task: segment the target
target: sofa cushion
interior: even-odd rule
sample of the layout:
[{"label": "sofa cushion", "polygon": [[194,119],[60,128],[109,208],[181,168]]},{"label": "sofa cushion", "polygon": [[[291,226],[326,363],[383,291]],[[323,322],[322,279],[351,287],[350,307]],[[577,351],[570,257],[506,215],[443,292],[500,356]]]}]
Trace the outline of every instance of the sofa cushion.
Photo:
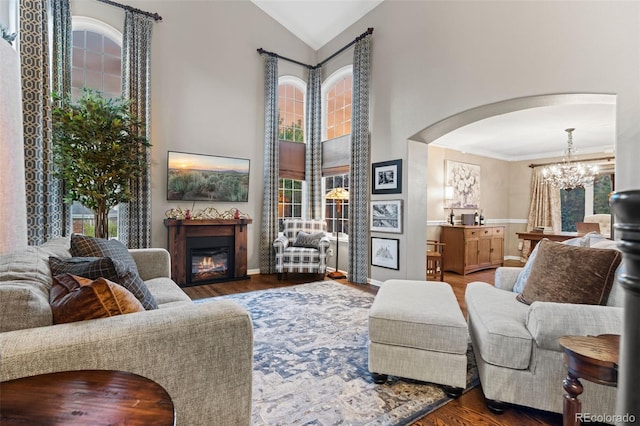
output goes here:
[{"label": "sofa cushion", "polygon": [[[621,276],[626,274],[626,267],[624,257],[616,271],[616,276],[607,300],[607,306],[624,307],[624,298],[625,292],[620,283]],[[619,250],[618,242],[611,240],[605,239],[592,243],[591,247],[595,248]]]},{"label": "sofa cushion", "polygon": [[[517,293],[521,293],[528,278],[531,272],[532,266],[535,259],[537,255],[539,244],[537,244],[531,252],[525,264],[517,278],[513,288],[513,291]],[[542,240],[547,240],[546,238]]]},{"label": "sofa cushion", "polygon": [[144,311],[145,309],[133,294],[120,285],[103,278],[93,280],[68,274],[63,274],[54,277],[50,297],[53,316],[53,323],[57,324],[108,317],[125,314]]},{"label": "sofa cushion", "polygon": [[542,240],[538,245],[539,249],[533,263],[531,273],[526,282],[522,293],[517,296],[518,300],[526,304],[530,304],[536,301],[587,304],[605,304],[615,277],[615,272],[621,260],[621,253],[615,250],[571,246],[555,242]]},{"label": "sofa cushion", "polygon": [[52,321],[51,309],[48,302],[52,280],[47,262],[49,250],[40,246],[30,246],[22,250],[0,255],[0,298],[2,305],[0,312],[0,332],[45,326],[51,325]]},{"label": "sofa cushion", "polygon": [[470,333],[477,348],[476,355],[480,354],[486,363],[513,369],[525,369],[529,367],[533,344],[533,340],[525,325],[530,307],[516,301],[516,294],[510,291],[498,289],[489,284],[481,282],[474,282],[467,285],[465,296],[469,322]]},{"label": "sofa cushion", "polygon": [[168,304],[172,304],[176,302],[189,303],[189,304],[193,303],[187,294],[169,278],[165,277],[158,277],[144,282],[156,301],[159,308],[163,308]]},{"label": "sofa cushion", "polygon": [[319,249],[319,244],[320,240],[324,237],[324,232],[315,233],[311,234],[303,231],[299,231],[293,244],[293,247],[301,247],[308,248]]},{"label": "sofa cushion", "polygon": [[147,309],[158,309],[157,302],[137,273],[130,270],[121,262],[115,259],[108,257],[75,257],[62,259],[55,257],[50,258],[51,275],[55,276],[67,273],[93,280],[102,277],[121,285],[131,292],[142,304]]}]

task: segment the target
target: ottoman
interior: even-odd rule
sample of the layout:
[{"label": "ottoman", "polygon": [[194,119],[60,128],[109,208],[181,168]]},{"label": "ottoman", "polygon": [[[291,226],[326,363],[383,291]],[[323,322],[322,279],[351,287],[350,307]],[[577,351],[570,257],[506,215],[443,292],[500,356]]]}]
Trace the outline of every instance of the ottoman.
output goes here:
[{"label": "ottoman", "polygon": [[389,280],[383,283],[376,296],[369,313],[369,369],[376,383],[384,383],[389,375],[446,385],[447,394],[459,395],[466,386],[468,334],[467,325],[450,285],[444,282],[397,280]]}]

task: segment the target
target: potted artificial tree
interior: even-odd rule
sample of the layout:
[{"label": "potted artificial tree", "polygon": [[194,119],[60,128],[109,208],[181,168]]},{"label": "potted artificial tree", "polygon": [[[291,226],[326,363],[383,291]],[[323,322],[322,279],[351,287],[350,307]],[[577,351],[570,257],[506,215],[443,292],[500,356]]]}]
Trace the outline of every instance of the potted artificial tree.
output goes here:
[{"label": "potted artificial tree", "polygon": [[74,102],[54,96],[57,106],[52,110],[53,126],[53,152],[55,169],[54,174],[63,181],[65,189],[65,202],[70,203],[77,201],[94,212],[95,218],[95,236],[99,238],[108,238],[108,214],[110,209],[121,203],[132,200],[130,185],[131,179],[139,177],[146,171],[146,147],[151,146],[143,135],[144,125],[130,111],[130,102],[121,98],[110,99],[104,97],[97,91],[84,89],[80,98]]}]

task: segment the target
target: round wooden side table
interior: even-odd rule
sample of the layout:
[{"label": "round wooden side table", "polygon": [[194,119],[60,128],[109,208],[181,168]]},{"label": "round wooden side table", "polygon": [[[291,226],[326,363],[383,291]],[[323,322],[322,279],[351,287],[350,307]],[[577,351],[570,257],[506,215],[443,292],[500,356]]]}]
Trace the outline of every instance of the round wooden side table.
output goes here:
[{"label": "round wooden side table", "polygon": [[563,404],[563,426],[572,426],[580,424],[581,402],[578,398],[583,391],[583,387],[579,380],[580,378],[608,386],[616,386],[617,382],[620,335],[607,334],[596,336],[564,336],[559,339],[559,343],[564,349],[565,362],[568,372],[567,378],[563,381],[563,388],[567,392]]},{"label": "round wooden side table", "polygon": [[150,379],[128,372],[104,370],[80,370],[51,373],[16,379],[0,383],[0,422],[3,426],[32,424],[43,425],[129,425],[162,425],[171,426],[175,425],[175,414],[173,402],[164,388]]}]

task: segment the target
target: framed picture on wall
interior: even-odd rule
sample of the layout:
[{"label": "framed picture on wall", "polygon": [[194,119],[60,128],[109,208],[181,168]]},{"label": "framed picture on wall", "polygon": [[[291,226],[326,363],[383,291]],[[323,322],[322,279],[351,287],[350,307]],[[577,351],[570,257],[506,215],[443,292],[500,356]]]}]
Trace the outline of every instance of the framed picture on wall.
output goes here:
[{"label": "framed picture on wall", "polygon": [[448,160],[445,160],[445,186],[452,188],[451,198],[446,201],[448,203],[447,208],[458,208],[469,209],[478,208],[480,199],[480,180],[481,170],[479,165],[471,164]]},{"label": "framed picture on wall", "polygon": [[370,231],[397,233],[402,233],[402,200],[377,200],[371,201],[370,218]]},{"label": "framed picture on wall", "polygon": [[371,265],[390,269],[399,270],[399,239],[392,239],[372,237],[371,240]]},{"label": "framed picture on wall", "polygon": [[402,159],[388,161],[375,163],[372,164],[372,194],[398,194],[402,193]]}]

